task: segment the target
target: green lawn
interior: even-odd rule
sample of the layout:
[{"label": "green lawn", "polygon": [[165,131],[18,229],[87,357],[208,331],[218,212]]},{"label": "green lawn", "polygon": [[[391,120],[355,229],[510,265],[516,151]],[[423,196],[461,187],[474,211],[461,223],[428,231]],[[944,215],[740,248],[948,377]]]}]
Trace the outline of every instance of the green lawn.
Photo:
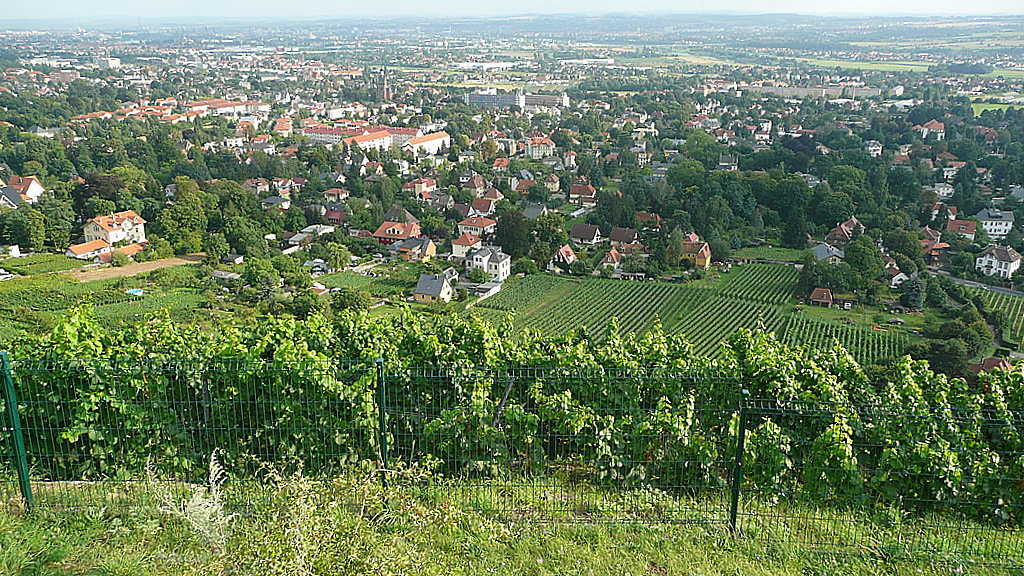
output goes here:
[{"label": "green lawn", "polygon": [[734,252],[734,256],[744,258],[750,258],[782,261],[798,263],[802,262],[804,254],[803,250],[766,246],[759,246],[757,247],[749,247],[743,248]]},{"label": "green lawn", "polygon": [[[964,573],[985,576],[1019,574],[1012,568],[987,568],[970,563],[974,557],[963,555],[964,548],[1004,550],[1013,533],[977,530],[977,526],[961,525],[971,538],[907,518],[893,523],[868,514],[795,504],[749,503],[741,534],[731,536],[722,523],[604,522],[587,521],[587,510],[599,517],[615,496],[582,487],[551,486],[549,490],[487,489],[482,486],[423,483],[399,484],[383,494],[373,476],[336,478],[326,483],[292,476],[265,484],[265,504],[227,523],[226,539],[206,534],[181,518],[159,511],[153,485],[140,483],[136,491],[110,490],[99,495],[100,502],[79,502],[67,509],[42,509],[28,516],[12,505],[0,510],[0,573],[21,576],[105,575],[132,576],[231,575],[235,576],[484,575],[610,575],[794,576],[943,575]],[[538,498],[554,501],[580,496],[579,523],[536,523],[474,512],[474,504],[502,500],[526,505]],[[627,503],[652,509],[681,506],[706,519],[709,505],[723,517],[722,502],[679,500],[657,493],[621,494]],[[200,527],[217,526],[210,519],[225,517],[215,505],[208,516],[191,515]],[[178,486],[178,501],[184,501],[188,487]],[[1019,556],[995,557],[1008,563]],[[162,501],[177,504],[173,496]]]},{"label": "green lawn", "polygon": [[0,267],[14,273],[25,275],[46,273],[78,268],[89,262],[70,258],[62,254],[39,253],[28,256],[0,260]]}]

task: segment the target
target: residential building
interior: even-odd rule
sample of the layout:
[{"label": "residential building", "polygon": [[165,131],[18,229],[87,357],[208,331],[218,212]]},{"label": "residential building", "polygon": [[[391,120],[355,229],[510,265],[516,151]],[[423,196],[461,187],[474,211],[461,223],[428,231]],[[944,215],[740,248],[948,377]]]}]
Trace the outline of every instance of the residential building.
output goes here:
[{"label": "residential building", "polygon": [[411,138],[402,145],[403,149],[412,153],[417,157],[424,155],[436,155],[451,147],[451,138],[448,133],[441,131]]},{"label": "residential building", "polygon": [[710,268],[712,258],[708,242],[700,241],[687,241],[682,244],[682,258],[691,262],[698,268],[705,270]]},{"label": "residential building", "polygon": [[840,264],[845,257],[844,250],[826,243],[822,243],[814,246],[812,249],[813,254],[818,262],[826,262],[830,264]]},{"label": "residential building", "polygon": [[592,245],[599,243],[602,239],[600,229],[597,225],[582,223],[575,223],[569,234],[570,238],[579,244]]},{"label": "residential building", "polygon": [[421,274],[413,292],[415,301],[423,303],[450,302],[454,293],[454,289],[451,278],[443,273],[441,274]]},{"label": "residential building", "polygon": [[432,239],[421,237],[407,239],[390,245],[387,251],[408,262],[428,261],[436,255],[436,246]]},{"label": "residential building", "polygon": [[481,238],[490,236],[495,232],[497,222],[492,219],[480,216],[471,216],[461,221],[457,224],[460,235],[465,234],[470,234]]},{"label": "residential building", "polygon": [[452,255],[456,258],[466,258],[467,254],[477,250],[482,247],[482,239],[471,234],[465,233],[458,238],[452,241]]},{"label": "residential building", "polygon": [[825,242],[841,248],[846,246],[855,236],[864,232],[865,228],[856,218],[851,216],[848,220],[838,224],[825,236]]},{"label": "residential building", "polygon": [[1006,279],[1011,279],[1013,275],[1019,268],[1021,259],[1021,255],[1011,247],[999,245],[990,245],[983,250],[976,258],[976,270],[987,276],[996,276]]},{"label": "residential building", "polygon": [[976,216],[982,227],[990,238],[996,240],[1005,238],[1013,228],[1014,220],[1014,213],[1011,211],[1006,211],[993,208],[982,209]]},{"label": "residential building", "polygon": [[477,269],[482,270],[488,274],[491,281],[496,282],[503,282],[509,277],[511,268],[511,257],[503,252],[499,247],[483,247],[469,254],[466,260],[466,265],[470,270]]},{"label": "residential building", "polygon": [[133,211],[129,210],[105,215],[101,215],[88,220],[83,229],[86,243],[96,240],[102,240],[112,246],[121,242],[139,243],[146,242],[145,230],[144,226],[146,221]]},{"label": "residential building", "polygon": [[947,222],[947,231],[954,231],[972,241],[975,239],[977,226],[977,222],[968,220],[953,219],[948,221]]},{"label": "residential building", "polygon": [[547,266],[547,270],[554,273],[569,272],[572,266],[577,260],[577,256],[568,244],[559,248],[553,255],[549,261]]},{"label": "residential building", "polygon": [[421,232],[419,224],[414,222],[404,222],[386,221],[371,235],[375,238],[382,244],[390,244],[421,236]]},{"label": "residential building", "polygon": [[553,141],[545,137],[534,137],[527,140],[525,144],[524,154],[526,158],[534,160],[553,155],[555,150],[555,145]]}]

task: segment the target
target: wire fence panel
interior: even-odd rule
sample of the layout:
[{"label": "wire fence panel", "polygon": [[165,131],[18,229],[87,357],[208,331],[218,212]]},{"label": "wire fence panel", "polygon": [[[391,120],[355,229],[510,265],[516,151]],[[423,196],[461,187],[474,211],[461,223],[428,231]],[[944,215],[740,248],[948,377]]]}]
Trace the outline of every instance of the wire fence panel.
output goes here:
[{"label": "wire fence panel", "polygon": [[[284,472],[301,468],[313,474],[328,476],[376,457],[373,392],[376,380],[372,366],[326,365],[228,362],[158,362],[128,365],[88,363],[78,365],[14,364],[14,376],[36,505],[44,507],[91,504],[112,506],[131,501],[151,474],[169,482],[202,483],[207,479],[210,459],[216,449],[219,462],[237,477],[257,479],[271,470]],[[255,492],[239,490],[234,504],[246,508]]]},{"label": "wire fence panel", "polygon": [[648,521],[723,524],[727,522],[734,439],[729,428],[740,389],[736,380],[689,373],[649,370],[609,372],[544,368],[406,368],[386,373],[384,402],[391,469],[409,466],[427,470],[444,479],[443,496],[467,507],[503,518],[548,521]]},{"label": "wire fence panel", "polygon": [[1024,565],[1024,503],[1022,466],[1024,454],[1015,438],[1024,423],[1023,414],[947,410],[910,406],[874,406],[754,400],[746,405],[748,435],[743,490],[740,500],[743,530],[749,535],[773,542],[793,542],[803,549],[868,554],[883,558],[914,558],[941,562]]},{"label": "wire fence panel", "polygon": [[[0,403],[0,503],[18,503],[29,486],[37,507],[132,506],[170,491],[182,498],[207,481],[212,453],[231,476],[225,502],[234,510],[248,511],[272,503],[272,478],[297,472],[323,481],[354,473],[380,477],[386,497],[423,498],[513,521],[562,522],[692,523],[762,541],[768,546],[787,543],[812,551],[943,562],[1024,566],[1024,413],[1001,410],[747,400],[737,379],[717,374],[655,368],[622,370],[537,367],[405,367],[340,361],[298,364],[251,360],[194,363],[156,360],[123,364],[82,360],[64,364],[15,362],[12,373],[24,443],[15,443],[11,410]],[[29,475],[19,474],[16,452],[24,455]]]}]

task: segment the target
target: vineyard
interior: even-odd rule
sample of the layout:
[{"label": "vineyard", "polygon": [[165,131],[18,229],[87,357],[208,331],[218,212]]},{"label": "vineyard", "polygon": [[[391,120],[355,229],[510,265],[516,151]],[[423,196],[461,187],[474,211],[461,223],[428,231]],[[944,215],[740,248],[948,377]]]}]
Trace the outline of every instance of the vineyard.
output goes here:
[{"label": "vineyard", "polygon": [[[543,336],[554,337],[585,325],[589,336],[600,342],[607,338],[608,323],[615,317],[622,333],[647,331],[659,319],[667,333],[682,335],[693,347],[694,354],[719,359],[723,353],[722,343],[739,329],[762,326],[775,332],[789,344],[827,347],[835,339],[845,346],[858,361],[868,363],[902,354],[910,339],[906,333],[790,316],[799,272],[793,267],[758,263],[736,266],[718,280],[705,283],[676,284],[657,282],[632,282],[608,279],[567,277],[539,274],[511,279],[499,293],[478,303],[473,309],[482,319],[496,324],[504,322],[509,312],[514,313],[513,325],[518,328],[535,330]],[[1020,318],[1023,298],[1017,304],[1015,331],[1024,330]]]},{"label": "vineyard", "polygon": [[1020,345],[1024,336],[1024,298],[994,292],[990,290],[978,290],[973,292],[979,294],[988,305],[1005,313],[1009,323],[1004,331],[1004,338]]},{"label": "vineyard", "polygon": [[62,254],[39,253],[27,256],[3,259],[0,263],[0,267],[14,273],[23,275],[38,274],[73,269],[82,267],[83,261],[70,258]]},{"label": "vineyard", "polygon": [[790,345],[807,347],[810,343],[820,348],[836,340],[861,364],[871,364],[887,358],[894,358],[902,355],[909,342],[907,334],[890,330],[875,330],[868,328],[825,321],[812,320],[793,316],[785,320],[777,332],[781,340]]},{"label": "vineyard", "polygon": [[755,328],[760,324],[769,330],[776,330],[782,319],[777,309],[752,302],[728,297],[716,296],[707,296],[701,301],[699,306],[684,317],[680,323],[666,327],[671,332],[681,334],[693,346],[693,350],[697,355],[715,358],[722,355],[722,344],[726,338],[741,328]]},{"label": "vineyard", "polygon": [[736,267],[720,282],[718,290],[721,294],[735,298],[777,305],[783,304],[795,297],[796,286],[799,276],[799,271],[792,267],[772,264],[748,264]]}]

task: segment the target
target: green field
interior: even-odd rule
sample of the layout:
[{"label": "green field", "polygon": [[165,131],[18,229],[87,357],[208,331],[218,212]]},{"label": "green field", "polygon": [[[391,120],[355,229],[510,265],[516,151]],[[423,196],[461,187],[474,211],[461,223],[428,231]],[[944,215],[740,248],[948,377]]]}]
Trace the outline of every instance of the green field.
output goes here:
[{"label": "green field", "polygon": [[972,103],[972,107],[974,115],[978,115],[987,110],[1005,110],[1014,106],[1010,104],[996,103]]},{"label": "green field", "polygon": [[833,60],[809,58],[794,58],[799,62],[832,68],[840,67],[838,68],[883,71],[927,72],[930,65],[925,62],[887,61],[863,61],[841,60]]},{"label": "green field", "polygon": [[[956,552],[964,548],[1000,550],[1008,537],[1005,532],[966,522],[957,531],[907,519],[895,522],[866,511],[767,503],[761,518],[743,519],[750,529],[734,537],[719,523],[601,522],[600,511],[622,504],[612,494],[576,485],[514,490],[454,484],[449,481],[425,482],[423,486],[392,486],[385,495],[373,475],[318,481],[292,476],[259,484],[272,495],[266,507],[232,519],[223,544],[201,530],[213,520],[194,526],[185,519],[168,514],[150,490],[108,489],[98,504],[87,495],[100,492],[74,483],[81,496],[71,491],[67,507],[28,514],[19,512],[13,500],[0,510],[0,574],[46,576],[317,575],[321,576],[478,575],[619,575],[870,576],[971,574],[981,576],[1004,576],[1021,573],[1004,558],[1005,568],[983,566]],[[587,512],[576,522],[508,521],[477,511],[472,504],[550,505],[570,495],[578,496],[566,505]],[[652,491],[621,495],[635,505],[657,510],[670,505],[705,511],[710,503]],[[826,543],[849,552],[836,554],[813,544]],[[219,507],[209,517],[224,518]],[[196,485],[200,497],[207,492]]]},{"label": "green field", "polygon": [[38,274],[73,269],[82,267],[86,262],[68,257],[62,254],[39,253],[27,256],[0,260],[0,267],[14,273],[23,275]]},{"label": "green field", "polygon": [[1004,338],[1019,345],[1024,337],[1024,298],[1017,297],[986,290],[972,290],[974,294],[979,294],[988,305],[1004,312],[1008,320],[1008,325],[1004,332]]},{"label": "green field", "polygon": [[[158,270],[132,278],[119,278],[81,283],[70,277],[51,273],[41,274],[0,282],[0,329],[10,329],[16,331],[31,331],[48,330],[61,316],[74,307],[88,305],[92,307],[97,317],[112,325],[118,326],[137,321],[149,313],[165,309],[175,321],[188,322],[196,319],[205,301],[199,288],[191,286],[195,278],[195,270],[188,265]],[[128,289],[142,289],[142,295],[128,294]]]},{"label": "green field", "polygon": [[871,363],[879,359],[900,354],[910,339],[905,332],[874,330],[869,326],[840,323],[829,318],[805,318],[803,313],[793,313],[799,271],[792,267],[769,264],[749,264],[733,267],[732,272],[720,274],[720,279],[680,284],[661,282],[634,282],[610,279],[565,277],[543,274],[511,279],[498,294],[482,301],[471,309],[483,319],[496,323],[504,322],[511,312],[513,326],[553,337],[584,326],[589,336],[599,341],[607,338],[608,324],[617,318],[621,332],[644,332],[660,321],[665,332],[682,335],[693,347],[694,354],[714,358],[723,356],[722,343],[738,329],[762,326],[775,332],[786,342],[813,347],[828,347],[837,339],[861,362]]},{"label": "green field", "polygon": [[802,262],[804,254],[803,250],[790,249],[786,248],[766,246],[759,246],[757,247],[749,247],[743,248],[734,252],[734,256],[740,258],[747,258],[784,261],[798,263]]}]

